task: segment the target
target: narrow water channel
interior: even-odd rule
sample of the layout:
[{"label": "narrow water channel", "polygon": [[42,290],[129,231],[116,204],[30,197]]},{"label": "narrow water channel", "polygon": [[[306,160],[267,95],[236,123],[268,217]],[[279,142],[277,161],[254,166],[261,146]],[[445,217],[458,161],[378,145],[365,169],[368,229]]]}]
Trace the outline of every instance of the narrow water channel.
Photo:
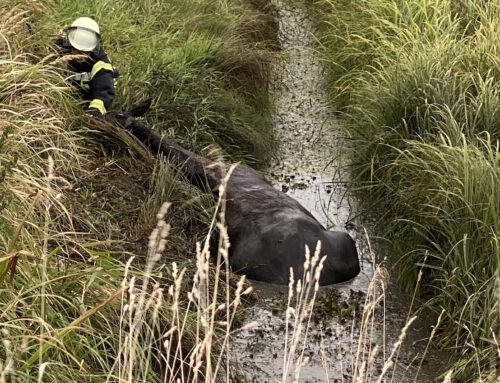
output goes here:
[{"label": "narrow water channel", "polygon": [[[361,313],[373,271],[374,256],[366,236],[366,222],[359,221],[356,201],[347,192],[348,172],[344,137],[345,133],[327,104],[325,89],[325,71],[315,54],[314,23],[309,17],[304,5],[287,1],[276,0],[280,27],[280,39],[283,49],[282,58],[276,65],[272,87],[275,93],[274,128],[281,145],[266,174],[274,185],[296,199],[329,229],[349,232],[357,243],[362,265],[361,274],[350,282],[321,289],[305,352],[309,360],[301,369],[300,382],[351,382],[359,335],[359,321],[352,312]],[[248,310],[246,321],[257,323],[255,328],[235,334],[232,344],[236,369],[245,382],[282,382],[285,330],[286,326],[283,313],[287,294],[286,288],[262,283],[254,283],[261,300],[257,305]],[[397,340],[407,315],[406,306],[396,301],[404,298],[390,290],[386,296],[386,314],[374,321],[370,332],[369,347],[386,344],[387,352]],[[420,360],[414,356],[426,345],[418,338],[425,336],[418,332],[409,334],[399,358],[400,367],[395,371],[393,382],[431,382],[430,373],[435,366],[427,363],[423,364],[417,380],[413,380]],[[375,381],[382,367],[385,356],[381,353],[373,363],[367,382]],[[388,374],[390,383],[392,374]]]}]

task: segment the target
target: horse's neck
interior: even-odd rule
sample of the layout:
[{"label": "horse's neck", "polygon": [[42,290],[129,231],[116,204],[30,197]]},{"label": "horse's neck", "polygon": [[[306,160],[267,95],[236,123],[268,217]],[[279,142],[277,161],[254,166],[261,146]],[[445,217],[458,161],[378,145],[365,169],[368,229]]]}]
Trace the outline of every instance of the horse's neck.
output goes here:
[{"label": "horse's neck", "polygon": [[162,154],[175,166],[180,169],[185,176],[196,186],[203,187],[202,184],[208,182],[208,185],[212,190],[218,186],[220,179],[216,164],[212,161],[197,154],[183,148],[176,141],[163,137],[158,133],[135,119],[128,119],[124,127],[131,132],[138,140],[145,144],[154,155]]}]

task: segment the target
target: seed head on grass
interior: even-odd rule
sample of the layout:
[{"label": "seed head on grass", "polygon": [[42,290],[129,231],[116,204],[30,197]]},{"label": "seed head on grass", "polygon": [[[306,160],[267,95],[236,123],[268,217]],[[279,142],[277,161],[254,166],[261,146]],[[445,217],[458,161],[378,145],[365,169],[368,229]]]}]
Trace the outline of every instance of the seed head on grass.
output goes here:
[{"label": "seed head on grass", "polygon": [[318,242],[313,256],[311,259],[309,247],[305,247],[304,274],[301,280],[294,281],[294,274],[292,268],[290,272],[289,291],[285,319],[284,358],[283,362],[282,379],[283,383],[287,382],[289,373],[294,376],[294,381],[299,381],[302,367],[307,363],[307,359],[304,354],[308,336],[311,318],[319,287],[319,279],[324,261],[326,257],[320,258],[321,250],[321,243]]}]

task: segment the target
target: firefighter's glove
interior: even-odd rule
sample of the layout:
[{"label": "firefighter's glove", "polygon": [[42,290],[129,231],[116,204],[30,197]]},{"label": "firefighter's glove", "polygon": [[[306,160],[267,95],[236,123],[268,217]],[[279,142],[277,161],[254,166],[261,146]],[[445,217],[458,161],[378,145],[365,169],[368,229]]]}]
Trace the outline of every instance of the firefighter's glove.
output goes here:
[{"label": "firefighter's glove", "polygon": [[86,115],[92,117],[102,119],[104,118],[104,116],[99,110],[92,108],[91,108],[86,111]]}]

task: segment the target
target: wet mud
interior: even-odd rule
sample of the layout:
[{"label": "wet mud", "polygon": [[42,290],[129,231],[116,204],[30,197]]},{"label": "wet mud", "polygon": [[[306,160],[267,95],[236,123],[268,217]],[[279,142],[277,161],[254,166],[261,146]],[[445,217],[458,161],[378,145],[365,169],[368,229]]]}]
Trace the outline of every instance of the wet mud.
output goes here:
[{"label": "wet mud", "polygon": [[[279,151],[268,167],[267,175],[276,187],[296,199],[329,229],[347,231],[357,242],[362,268],[361,273],[353,280],[343,284],[321,288],[316,303],[304,352],[309,361],[302,367],[299,382],[353,382],[353,366],[359,363],[357,351],[361,332],[366,342],[365,348],[372,350],[377,344],[381,351],[371,361],[363,382],[376,382],[393,345],[397,340],[406,322],[411,297],[402,294],[390,283],[385,295],[385,305],[381,302],[376,308],[369,331],[360,331],[360,322],[375,264],[384,258],[382,247],[368,241],[367,235],[370,231],[370,221],[360,219],[361,213],[355,200],[347,191],[349,179],[345,134],[326,101],[325,86],[325,71],[315,54],[314,23],[303,4],[275,1],[279,13],[280,37],[284,55],[275,68],[273,88],[275,94],[274,129],[281,143]],[[259,303],[248,310],[245,322],[256,322],[255,328],[235,333],[231,347],[234,355],[233,366],[238,373],[240,381],[264,383],[268,382],[297,381],[290,376],[285,381],[282,376],[285,343],[287,287],[254,282],[255,288],[260,297]],[[433,356],[424,360],[419,368],[429,333],[429,322],[417,320],[409,330],[398,358],[397,368],[390,370],[383,382],[433,382],[446,364],[442,357]]]}]

